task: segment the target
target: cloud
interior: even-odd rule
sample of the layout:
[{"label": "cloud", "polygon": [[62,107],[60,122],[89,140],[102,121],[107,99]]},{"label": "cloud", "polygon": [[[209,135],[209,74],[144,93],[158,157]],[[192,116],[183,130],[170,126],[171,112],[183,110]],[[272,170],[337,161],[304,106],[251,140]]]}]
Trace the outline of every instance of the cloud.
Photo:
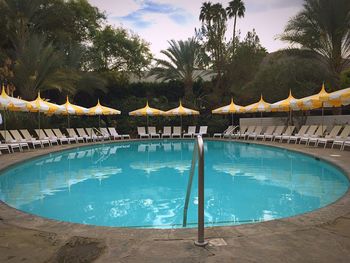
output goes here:
[{"label": "cloud", "polygon": [[[151,50],[156,56],[160,55],[160,50],[165,49],[169,46],[168,41],[172,39],[179,40],[184,40],[194,35],[194,28],[200,28],[199,16],[201,5],[207,0],[88,0],[93,4],[97,6],[102,10],[107,10],[108,23],[118,26],[122,26],[130,29],[151,44]],[[237,20],[237,29],[241,31],[241,38],[244,38],[247,32],[255,28],[261,41],[262,45],[270,51],[274,51],[287,46],[287,44],[275,39],[276,35],[281,34],[289,19],[296,14],[302,7],[303,0],[244,0],[246,7],[245,17]],[[226,23],[228,24],[226,39],[229,40],[232,36],[233,24],[233,20],[231,19]],[[216,0],[212,3],[220,2],[224,7],[228,6],[229,0]]]},{"label": "cloud", "polygon": [[148,28],[149,27],[156,23],[156,20],[149,20],[149,14],[158,15],[167,15],[173,23],[184,25],[188,24],[190,21],[192,16],[184,9],[169,3],[160,3],[155,1],[149,0],[141,1],[135,0],[135,3],[139,4],[139,8],[136,10],[124,16],[117,16],[113,17],[113,18],[122,22],[127,22],[132,24],[135,28],[140,29]]},{"label": "cloud", "polygon": [[263,0],[265,1],[257,0],[247,0],[245,1],[244,1],[246,6],[246,10],[250,12],[259,12],[272,11],[270,10],[289,8],[300,7],[304,1],[305,0]]}]

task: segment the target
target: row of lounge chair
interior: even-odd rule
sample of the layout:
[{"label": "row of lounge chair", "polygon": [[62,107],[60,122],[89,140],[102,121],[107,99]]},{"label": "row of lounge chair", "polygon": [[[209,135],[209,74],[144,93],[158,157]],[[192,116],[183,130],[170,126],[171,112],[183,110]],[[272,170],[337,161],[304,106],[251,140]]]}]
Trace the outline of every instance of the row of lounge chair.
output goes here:
[{"label": "row of lounge chair", "polygon": [[115,128],[112,127],[108,128],[102,128],[98,129],[90,128],[75,128],[77,129],[69,128],[66,129],[67,135],[63,134],[60,129],[35,129],[36,136],[32,136],[27,129],[17,130],[11,130],[7,131],[3,130],[0,133],[6,143],[0,143],[0,154],[2,150],[4,150],[10,153],[15,151],[17,149],[22,152],[25,148],[29,149],[31,147],[34,149],[39,146],[40,147],[64,144],[91,142],[107,140],[126,139],[130,139],[130,135],[126,134],[119,135]]},{"label": "row of lounge chair", "polygon": [[198,135],[205,136],[209,135],[207,133],[208,126],[200,126],[197,134],[196,130],[196,126],[189,126],[188,129],[187,133],[182,133],[181,128],[181,126],[169,127],[171,126],[164,126],[163,130],[160,134],[156,132],[156,127],[152,126],[149,126],[147,130],[148,134],[145,127],[137,127],[138,137],[141,138],[192,138]]},{"label": "row of lounge chair", "polygon": [[269,126],[265,129],[261,126],[230,126],[221,134],[217,133],[212,137],[235,139],[252,140],[275,141],[299,144],[305,144],[306,146],[313,145],[316,147],[322,145],[325,149],[328,144],[332,144],[332,148],[335,146],[340,146],[341,151],[345,149],[345,147],[350,146],[350,125],[340,126],[342,125],[337,125],[332,128],[329,133],[325,135],[327,128],[325,125],[303,125],[297,133],[295,133],[295,126]]}]

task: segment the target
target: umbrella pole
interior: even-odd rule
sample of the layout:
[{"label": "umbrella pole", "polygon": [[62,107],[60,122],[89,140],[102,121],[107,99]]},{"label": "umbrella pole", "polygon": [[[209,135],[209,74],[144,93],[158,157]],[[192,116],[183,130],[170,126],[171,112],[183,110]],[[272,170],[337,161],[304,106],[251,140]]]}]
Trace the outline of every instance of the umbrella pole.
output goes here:
[{"label": "umbrella pole", "polygon": [[67,124],[69,130],[70,127],[70,116],[68,113],[67,118]]},{"label": "umbrella pole", "polygon": [[98,115],[98,119],[99,129],[100,131],[100,115]]},{"label": "umbrella pole", "polygon": [[231,124],[233,127],[233,113],[231,113]]},{"label": "umbrella pole", "polygon": [[181,131],[181,135],[182,133],[182,115],[180,115],[180,121]]},{"label": "umbrella pole", "polygon": [[324,129],[323,127],[324,125],[324,110],[323,101],[322,103],[322,121],[321,126],[322,136],[324,132],[323,128]]},{"label": "umbrella pole", "polygon": [[3,112],[4,118],[3,119],[4,123],[5,137],[4,135],[5,142],[6,144],[6,138],[7,140],[6,135],[7,131],[6,133],[7,129],[6,124],[6,116],[5,115],[6,113],[5,108]]},{"label": "umbrella pole", "polygon": [[41,120],[40,116],[41,118],[40,113],[40,109],[38,112],[38,118],[39,132],[39,140],[41,137]]},{"label": "umbrella pole", "polygon": [[262,110],[260,113],[260,126],[262,126]]},{"label": "umbrella pole", "polygon": [[148,116],[147,114],[146,116],[147,130],[148,130],[149,121]]}]

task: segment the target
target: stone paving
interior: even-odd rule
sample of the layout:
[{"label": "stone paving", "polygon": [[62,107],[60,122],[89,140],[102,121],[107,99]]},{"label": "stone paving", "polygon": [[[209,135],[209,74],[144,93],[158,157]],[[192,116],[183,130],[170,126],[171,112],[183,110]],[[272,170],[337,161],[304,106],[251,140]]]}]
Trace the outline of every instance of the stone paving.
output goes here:
[{"label": "stone paving", "polygon": [[[193,244],[196,237],[196,229],[177,229],[163,230],[96,227],[49,220],[22,212],[9,207],[5,204],[0,202],[0,262],[124,262],[223,262],[350,262],[350,190],[343,197],[331,205],[303,215],[255,224],[227,227],[218,227],[206,228],[206,238],[211,244],[204,248],[197,247]],[[344,151],[284,144],[258,142],[303,152],[330,161],[345,171],[350,179],[350,151]],[[66,145],[12,154],[4,154],[0,156],[0,170],[10,165],[39,155],[70,148],[78,145]]]}]

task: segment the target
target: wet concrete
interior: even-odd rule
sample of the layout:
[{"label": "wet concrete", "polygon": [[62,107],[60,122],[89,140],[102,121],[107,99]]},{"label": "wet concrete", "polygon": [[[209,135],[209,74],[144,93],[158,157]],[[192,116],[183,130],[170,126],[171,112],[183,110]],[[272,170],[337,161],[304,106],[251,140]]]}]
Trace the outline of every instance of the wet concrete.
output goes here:
[{"label": "wet concrete", "polygon": [[[195,247],[196,229],[176,229],[161,230],[116,228],[89,226],[49,220],[24,213],[0,203],[0,262],[151,262],[298,262],[350,262],[350,193],[349,191],[340,199],[331,205],[303,215],[255,224],[227,227],[218,227],[206,228],[206,240],[223,240],[224,245],[218,246],[209,245],[204,248]],[[301,145],[257,142],[303,152],[329,161],[341,168],[350,179],[350,151],[344,151],[307,147]],[[32,157],[77,146],[78,145],[68,145],[35,150],[12,154],[4,154],[0,156],[0,169]]]}]

